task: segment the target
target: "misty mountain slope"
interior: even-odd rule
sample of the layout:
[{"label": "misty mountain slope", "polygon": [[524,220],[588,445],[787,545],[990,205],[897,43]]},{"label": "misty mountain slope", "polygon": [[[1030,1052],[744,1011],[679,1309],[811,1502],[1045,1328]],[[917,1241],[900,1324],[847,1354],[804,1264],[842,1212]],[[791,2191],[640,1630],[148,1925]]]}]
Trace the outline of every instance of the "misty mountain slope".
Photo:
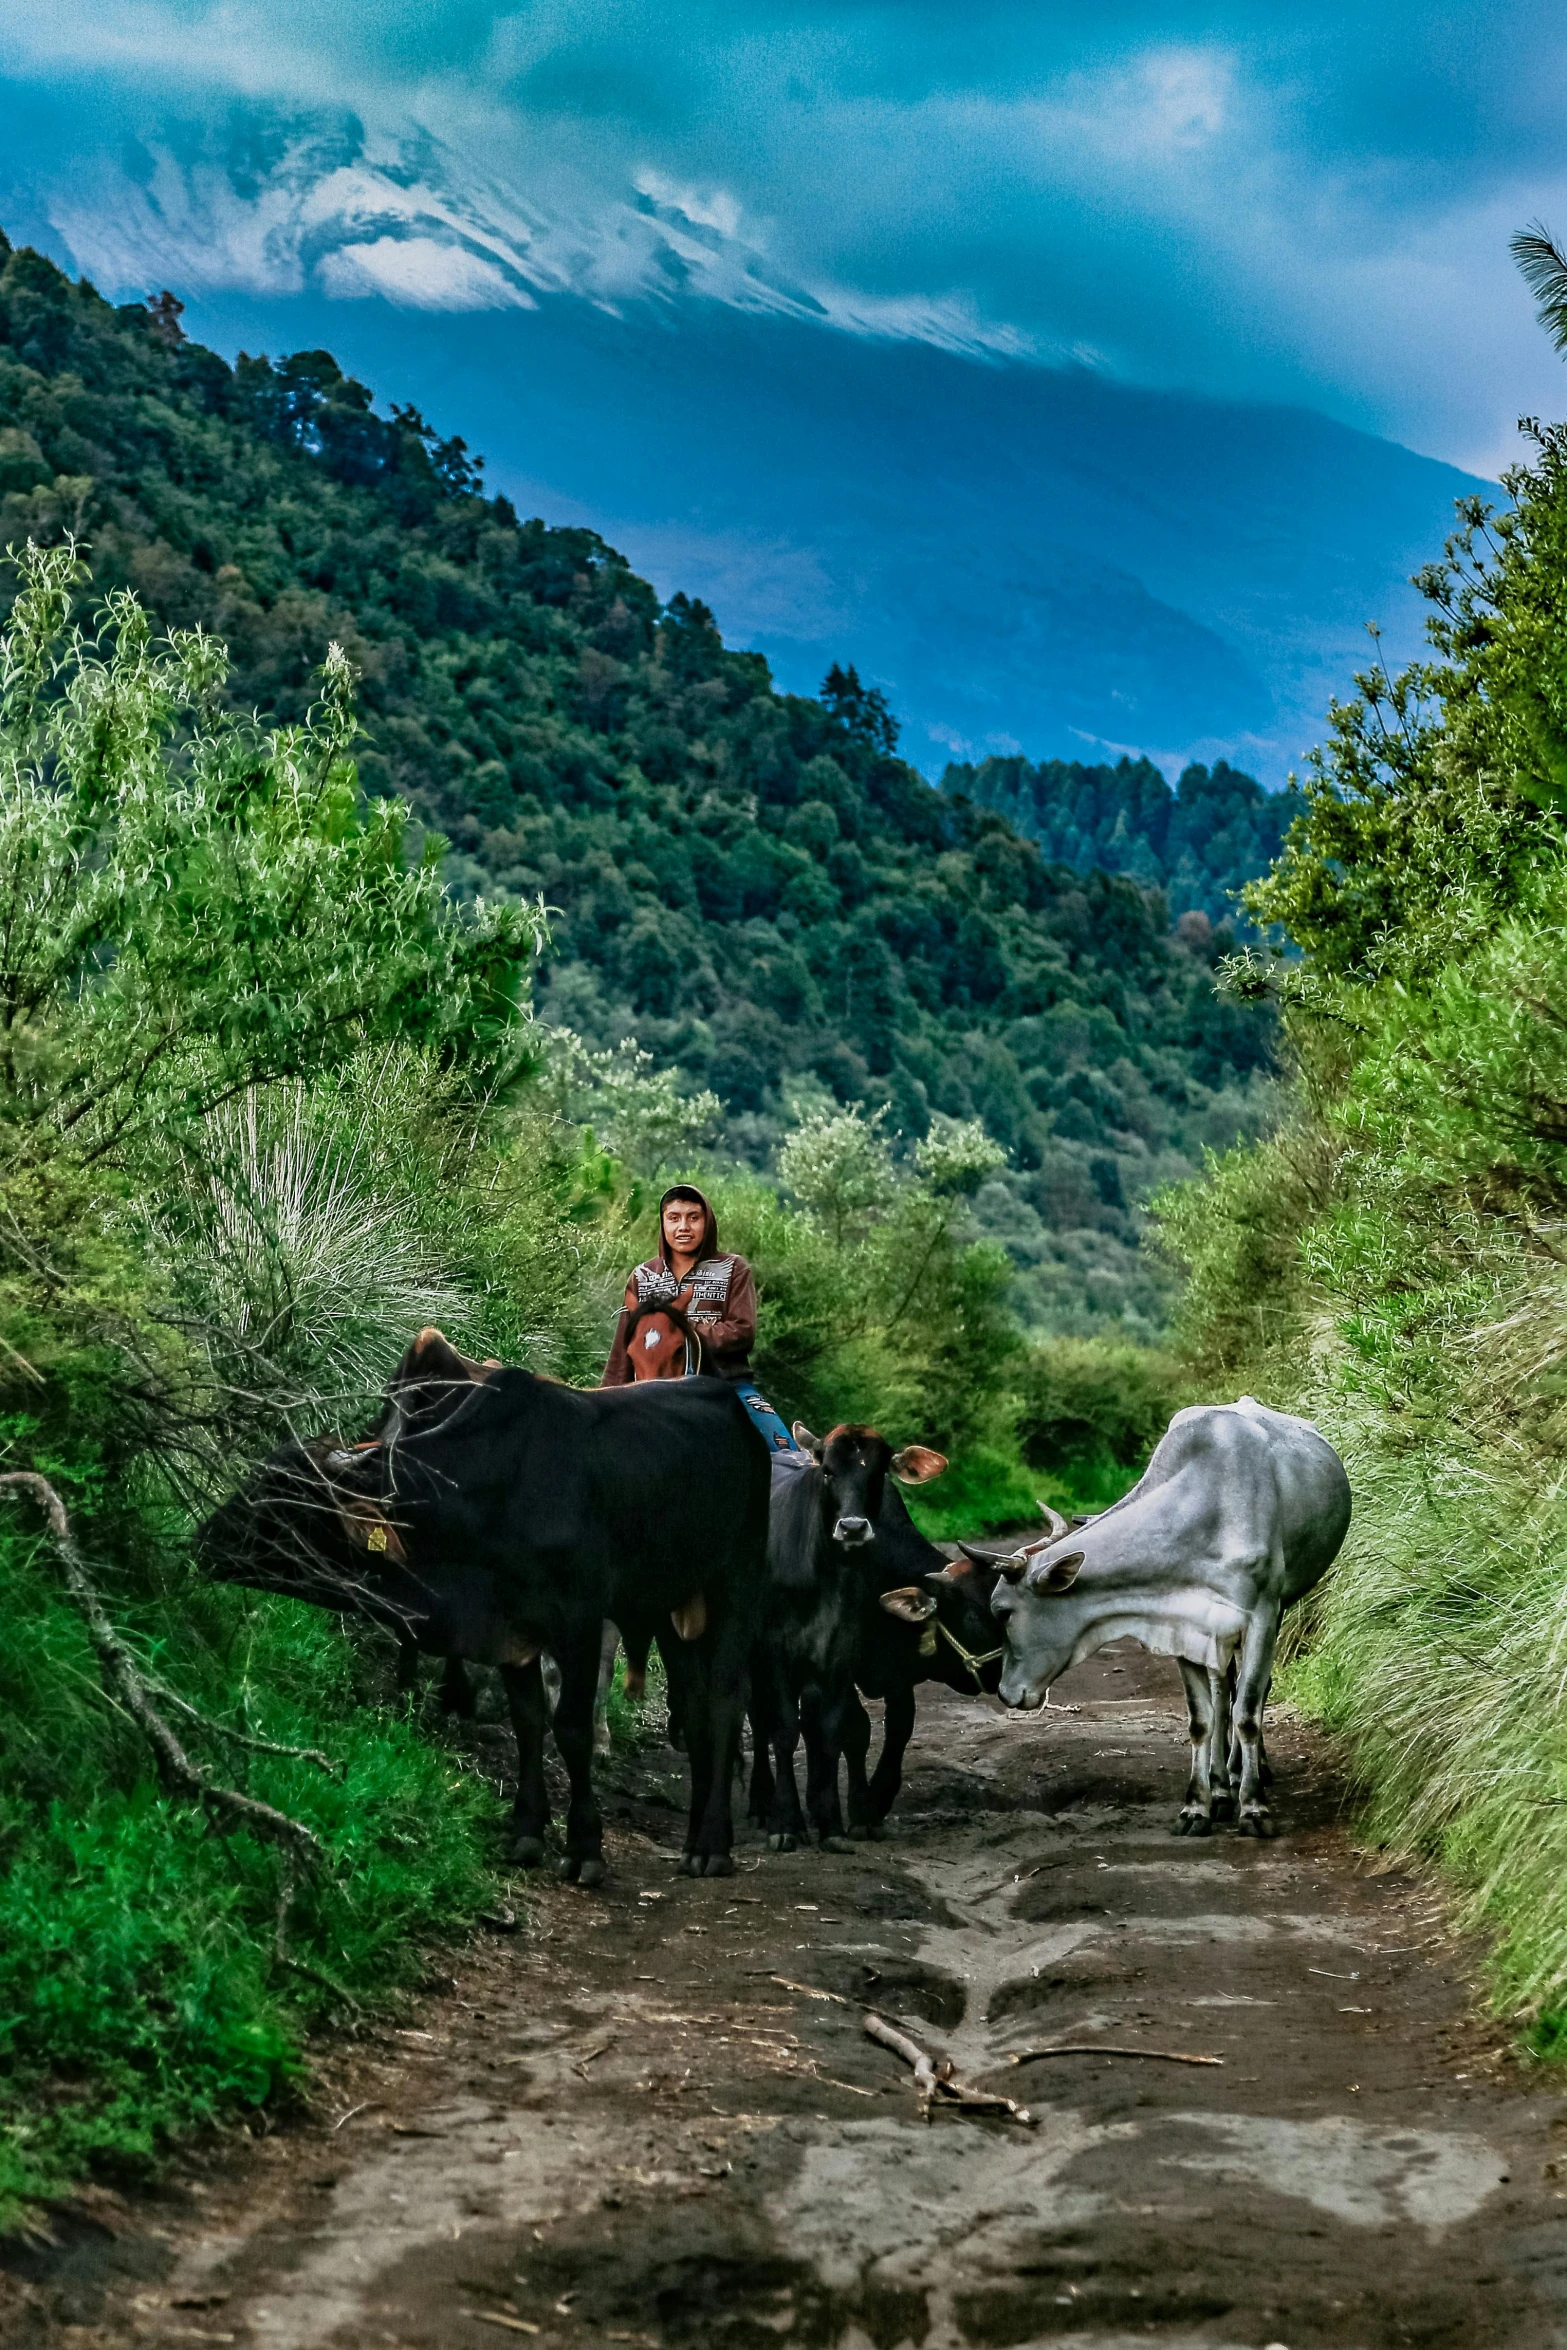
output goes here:
[{"label": "misty mountain slope", "polygon": [[206,296],[192,318],[219,345],[282,348],[325,339],[372,382],[397,382],[439,414],[459,415],[519,504],[600,527],[662,588],[702,594],[733,637],[766,652],[789,687],[809,689],[832,658],[850,658],[883,685],[906,719],[906,749],[931,774],[948,759],[1022,750],[1032,758],[1144,751],[1169,761],[1224,756],[1277,784],[1321,734],[1326,705],[1367,659],[1366,622],[1379,622],[1390,661],[1418,648],[1422,609],[1407,577],[1439,547],[1471,477],[1308,412],[1137,390],[1103,377],[840,333],[791,317],[747,315],[706,300],[612,314],[572,295],[546,298],[537,309],[443,316],[303,295],[282,300]]}]

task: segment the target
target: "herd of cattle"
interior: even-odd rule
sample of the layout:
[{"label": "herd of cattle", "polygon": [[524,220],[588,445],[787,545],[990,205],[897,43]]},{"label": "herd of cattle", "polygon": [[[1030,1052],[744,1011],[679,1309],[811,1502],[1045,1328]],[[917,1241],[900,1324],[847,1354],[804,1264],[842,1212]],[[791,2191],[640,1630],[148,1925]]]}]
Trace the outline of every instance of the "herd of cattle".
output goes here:
[{"label": "herd of cattle", "polygon": [[[617,1627],[635,1686],[656,1639],[692,1784],[683,1866],[692,1876],[733,1871],[731,1798],[748,1710],[754,1734],[749,1806],[777,1849],[813,1834],[826,1850],[878,1833],[897,1793],[922,1680],[1033,1710],[1071,1663],[1124,1636],[1179,1660],[1188,1700],[1193,1766],[1179,1827],[1199,1835],[1236,1809],[1242,1834],[1271,1834],[1262,1723],[1280,1614],[1331,1566],[1350,1523],[1350,1488],[1337,1454],[1311,1425],[1248,1400],[1178,1412],[1136,1487],[1108,1511],[1072,1526],[1050,1511],[1043,1536],[1007,1553],[961,1545],[954,1560],[919,1534],[898,1492],[944,1470],[942,1455],[848,1425],[819,1440],[797,1425],[795,1454],[770,1454],[733,1389],[710,1377],[583,1391],[520,1370],[472,1363],[427,1329],[398,1365],[373,1435],[351,1447],[332,1437],[285,1446],[202,1529],[201,1558],[212,1576],[363,1615],[393,1631],[411,1662],[419,1651],[500,1668],[520,1756],[511,1856],[519,1866],[542,1865],[550,1813],[542,1757],[550,1717],[541,1660],[558,1668],[553,1734],[570,1782],[562,1875],[593,1884],[605,1871],[591,1766],[604,1625]],[[861,1697],[884,1701],[883,1748],[869,1775],[870,1722]],[[794,1766],[802,1738],[808,1767],[803,1811]]]}]

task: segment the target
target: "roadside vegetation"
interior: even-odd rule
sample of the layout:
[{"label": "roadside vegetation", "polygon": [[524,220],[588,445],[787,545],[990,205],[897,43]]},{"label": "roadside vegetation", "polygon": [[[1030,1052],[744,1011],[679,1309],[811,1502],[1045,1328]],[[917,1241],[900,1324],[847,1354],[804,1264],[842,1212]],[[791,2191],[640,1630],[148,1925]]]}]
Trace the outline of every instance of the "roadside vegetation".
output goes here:
[{"label": "roadside vegetation", "polygon": [[1291,1112],[1273,1140],[1220,1157],[1204,1180],[1163,1199],[1165,1243],[1189,1275],[1181,1331],[1188,1370],[1209,1395],[1250,1391],[1315,1418],[1346,1456],[1357,1498],[1346,1554],[1312,1603],[1308,1639],[1288,1677],[1289,1692],[1347,1739],[1383,1847],[1437,1857],[1462,1889],[1468,1917],[1491,1932],[1493,1994],[1547,2052],[1567,2041],[1567,1114],[1567,430],[1533,427],[1533,458],[1507,475],[1501,508],[1466,507],[1458,534],[1420,582],[1431,603],[1430,657],[1395,678],[1374,668],[1334,719],[1298,820],[1271,875],[1246,892],[1255,920],[1280,925],[1300,950],[1293,963],[1252,952],[1230,967],[1232,991],[1279,1001],[1294,1075]]}]

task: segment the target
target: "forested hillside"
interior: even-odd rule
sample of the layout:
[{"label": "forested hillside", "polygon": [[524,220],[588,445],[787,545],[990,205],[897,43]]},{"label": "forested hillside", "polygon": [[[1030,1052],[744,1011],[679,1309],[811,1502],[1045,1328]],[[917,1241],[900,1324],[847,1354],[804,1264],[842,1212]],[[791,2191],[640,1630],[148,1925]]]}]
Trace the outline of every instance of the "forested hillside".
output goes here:
[{"label": "forested hillside", "polygon": [[1022,1268],[1016,1298],[1027,1319],[1062,1329],[1156,1327],[1165,1292],[1136,1249],[1132,1208],[1148,1189],[1263,1122],[1271,1013],[1215,999],[1210,980],[1223,938],[1169,935],[1165,906],[1132,882],[1054,862],[995,810],[933,792],[896,754],[895,721],[850,671],[835,671],[818,701],[777,695],[761,658],[726,649],[709,612],[677,594],[667,605],[592,533],[524,521],[482,491],[477,463],[406,407],[382,416],[324,352],[227,363],[182,337],[176,303],[115,309],[35,253],[5,248],[0,294],[0,539],[85,539],[100,588],[131,585],[159,624],[209,627],[230,645],[232,703],[292,719],[306,708],[314,666],[335,639],[362,674],[361,772],[371,792],[400,794],[454,845],[447,872],[461,892],[541,893],[558,912],[538,1000],[595,1045],[632,1033],[662,1062],[721,1096],[733,1149],[763,1164],[784,1130],[788,1102],[865,1100],[913,1142],[936,1113],[983,1119],[1010,1159],[979,1200],[981,1225],[1005,1240]]},{"label": "forested hillside", "polygon": [[1567,1488],[1562,1469],[1567,1361],[1567,703],[1567,427],[1536,432],[1534,463],[1507,475],[1501,511],[1469,507],[1461,534],[1423,578],[1432,613],[1433,657],[1395,679],[1372,674],[1343,711],[1309,789],[1305,827],[1249,901],[1258,921],[1283,925],[1304,957],[1291,966],[1257,954],[1244,987],[1282,999],[1299,1081],[1281,1134],[1164,1203],[1165,1230],[1192,1273],[1184,1326],[1190,1366],[1208,1392],[1251,1391],[1316,1418],[1345,1452],[1357,1500],[1345,1555],[1312,1607],[1312,1640],[1292,1689],[1350,1739],[1382,1843],[1440,1857],[1464,1889],[1470,1916],[1496,1935],[1492,1978],[1500,2007],[1526,2020],[1542,2053],[1567,2045],[1567,1742],[1562,1701],[1567,1612]]},{"label": "forested hillside", "polygon": [[1236,893],[1272,865],[1304,800],[1295,787],[1269,794],[1250,776],[1220,761],[1211,769],[1196,763],[1185,768],[1174,791],[1151,760],[1123,758],[1114,765],[992,757],[977,765],[949,764],[941,788],[1003,814],[1023,836],[1036,842],[1045,856],[1081,872],[1097,868],[1163,891],[1174,918],[1196,911],[1215,924],[1237,920]]}]

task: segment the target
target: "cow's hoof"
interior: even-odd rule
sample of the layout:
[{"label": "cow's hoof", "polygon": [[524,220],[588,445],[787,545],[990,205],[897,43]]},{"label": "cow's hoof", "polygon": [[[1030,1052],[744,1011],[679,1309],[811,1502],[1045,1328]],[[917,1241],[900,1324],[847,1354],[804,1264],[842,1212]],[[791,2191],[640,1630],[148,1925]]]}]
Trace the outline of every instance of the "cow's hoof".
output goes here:
[{"label": "cow's hoof", "polygon": [[1200,1812],[1182,1813],[1177,1828],[1177,1833],[1190,1836],[1205,1837],[1211,1834],[1212,1822],[1209,1816]]},{"label": "cow's hoof", "polygon": [[584,1863],[579,1859],[569,1856],[558,1863],[557,1875],[560,1882],[567,1883],[575,1883],[578,1879]]},{"label": "cow's hoof", "polygon": [[1212,1804],[1212,1818],[1216,1821],[1225,1821],[1234,1817],[1236,1808],[1235,1801],[1231,1794],[1215,1794]]},{"label": "cow's hoof", "polygon": [[838,1854],[851,1853],[856,1849],[847,1835],[841,1834],[823,1835],[820,1840],[820,1850]]},{"label": "cow's hoof", "polygon": [[795,1833],[786,1831],[770,1834],[767,1840],[769,1850],[775,1852],[792,1852],[798,1848],[799,1839]]},{"label": "cow's hoof", "polygon": [[677,1873],[690,1877],[701,1876],[703,1869],[703,1856],[692,1852],[682,1853]]},{"label": "cow's hoof", "polygon": [[510,1854],[511,1864],[519,1868],[530,1869],[541,1867],[546,1860],[546,1848],[542,1838],[530,1835],[518,1836],[513,1845]]},{"label": "cow's hoof", "polygon": [[710,1854],[706,1857],[704,1875],[709,1878],[732,1876],[735,1872],[735,1866],[732,1854],[725,1852]]},{"label": "cow's hoof", "polygon": [[1263,1839],[1270,1839],[1277,1833],[1270,1815],[1263,1810],[1244,1813],[1238,1824],[1238,1833],[1242,1836]]},{"label": "cow's hoof", "polygon": [[588,1857],[582,1861],[577,1880],[584,1888],[603,1884],[607,1873],[606,1865],[602,1857]]},{"label": "cow's hoof", "polygon": [[876,1835],[876,1830],[869,1825],[856,1823],[850,1826],[847,1831],[848,1838],[855,1843],[871,1840]]}]

